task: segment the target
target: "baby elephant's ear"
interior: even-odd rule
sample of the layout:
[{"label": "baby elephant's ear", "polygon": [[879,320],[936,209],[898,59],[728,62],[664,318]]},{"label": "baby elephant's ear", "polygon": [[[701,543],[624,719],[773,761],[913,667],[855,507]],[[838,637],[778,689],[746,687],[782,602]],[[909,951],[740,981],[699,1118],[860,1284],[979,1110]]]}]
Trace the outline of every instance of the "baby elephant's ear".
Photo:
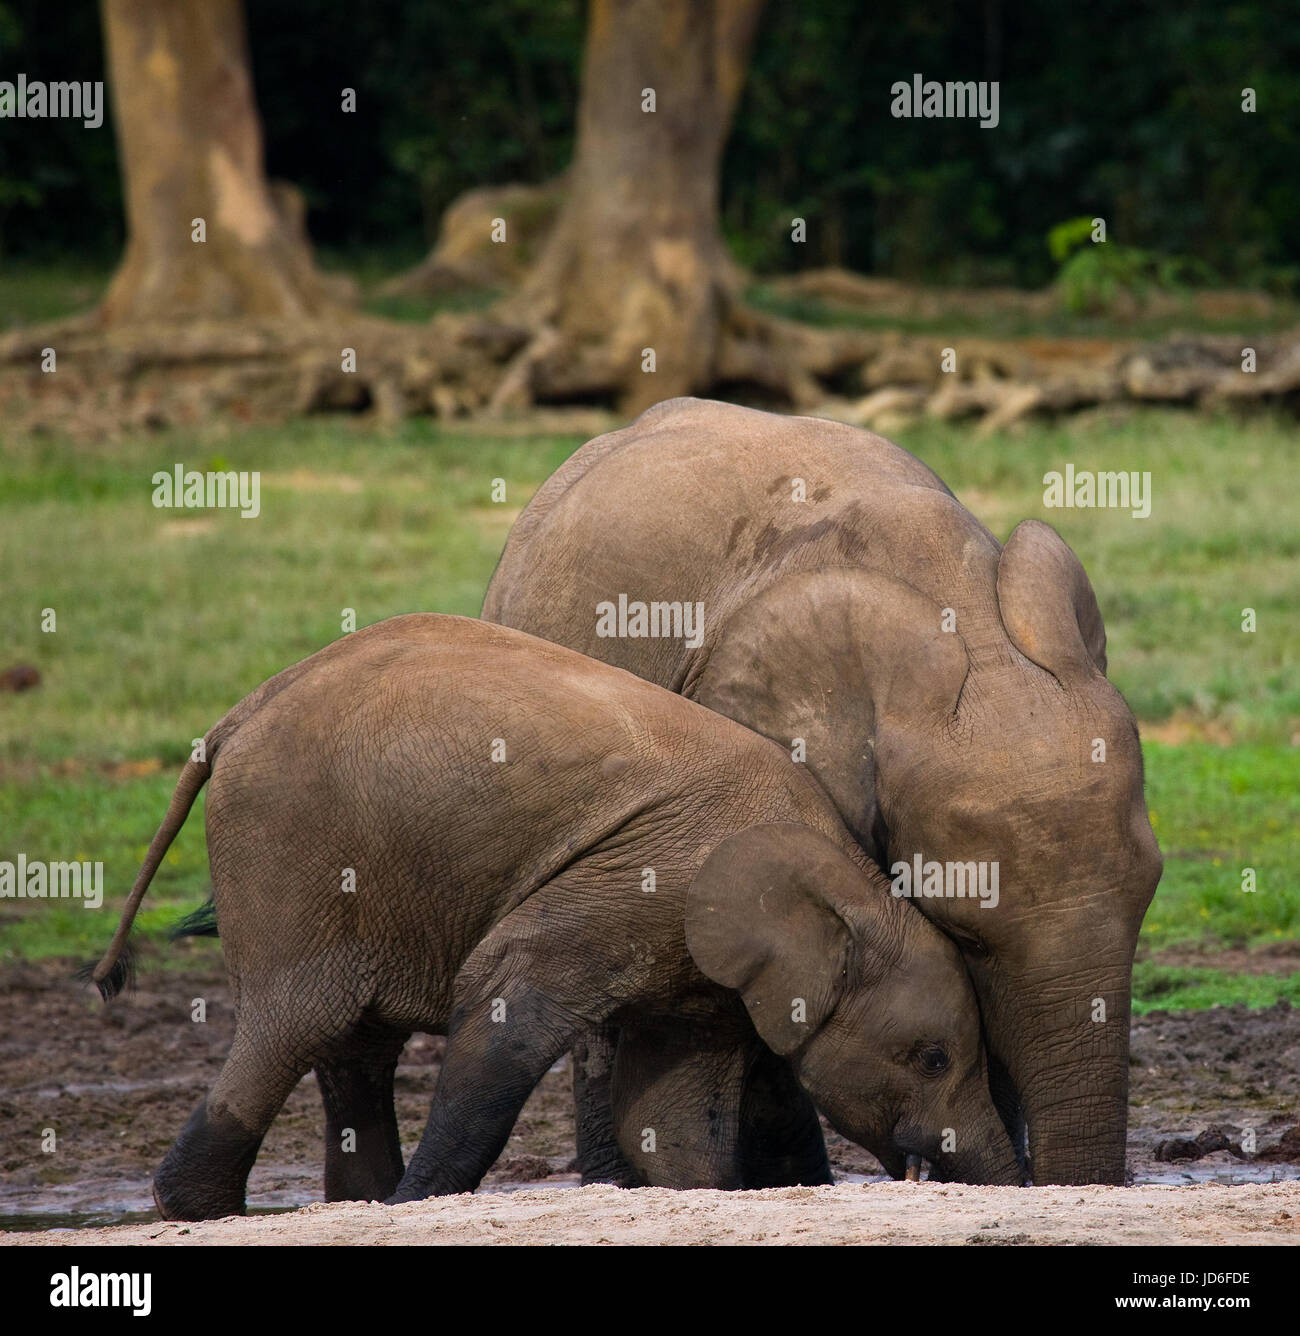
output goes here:
[{"label": "baby elephant's ear", "polygon": [[801,824],[774,824],[751,827],[728,837],[711,853],[693,882],[688,896],[685,926],[688,949],[698,968],[710,979],[740,993],[759,1035],[773,1051],[786,1057],[803,1045],[823,1024],[837,1005],[845,984],[851,931],[834,906],[862,900],[863,875],[831,841]]}]

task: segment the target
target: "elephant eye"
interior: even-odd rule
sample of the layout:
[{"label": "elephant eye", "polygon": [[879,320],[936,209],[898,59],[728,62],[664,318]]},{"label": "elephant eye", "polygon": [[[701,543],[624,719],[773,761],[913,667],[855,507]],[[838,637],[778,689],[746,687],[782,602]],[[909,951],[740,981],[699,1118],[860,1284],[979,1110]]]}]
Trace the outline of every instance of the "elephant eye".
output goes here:
[{"label": "elephant eye", "polygon": [[921,1072],[927,1076],[935,1076],[946,1070],[949,1064],[949,1057],[945,1049],[937,1044],[924,1044],[917,1049],[914,1055],[914,1061]]}]

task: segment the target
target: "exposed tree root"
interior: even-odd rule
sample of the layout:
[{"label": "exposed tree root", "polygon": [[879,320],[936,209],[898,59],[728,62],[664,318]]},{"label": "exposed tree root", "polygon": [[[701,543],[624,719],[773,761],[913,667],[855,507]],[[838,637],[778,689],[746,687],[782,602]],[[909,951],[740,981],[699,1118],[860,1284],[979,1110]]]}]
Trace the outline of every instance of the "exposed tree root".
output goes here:
[{"label": "exposed tree root", "polygon": [[[612,348],[548,324],[531,327],[504,319],[500,313],[439,317],[428,325],[405,324],[345,312],[319,320],[193,320],[102,328],[89,316],[0,336],[0,417],[8,430],[132,428],[193,425],[220,417],[253,422],[324,412],[370,412],[387,421],[413,415],[504,418],[561,405],[599,405],[628,416],[627,363]],[[1073,340],[954,340],[955,368],[946,372],[939,340],[872,332],[816,329],[766,315],[729,300],[717,323],[714,361],[686,392],[716,393],[775,408],[815,413],[889,432],[920,416],[976,419],[987,434],[1031,414],[1057,414],[1108,402],[1152,402],[1216,408],[1259,401],[1300,411],[1300,331],[1253,340],[1257,371],[1242,371],[1242,337],[1175,339],[1147,344]],[[684,391],[656,373],[636,373],[640,407]]]}]

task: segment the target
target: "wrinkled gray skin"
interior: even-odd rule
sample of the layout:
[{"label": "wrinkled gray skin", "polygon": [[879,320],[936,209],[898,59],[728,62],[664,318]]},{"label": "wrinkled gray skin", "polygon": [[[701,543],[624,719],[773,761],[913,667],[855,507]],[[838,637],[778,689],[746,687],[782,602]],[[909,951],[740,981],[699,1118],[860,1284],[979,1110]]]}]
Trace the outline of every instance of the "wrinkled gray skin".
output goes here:
[{"label": "wrinkled gray skin", "polygon": [[[919,460],[877,435],[828,421],[780,416],[686,398],[657,405],[627,428],[588,442],[546,482],[515,524],[486,598],[482,615],[614,663],[742,722],[787,747],[804,738],[808,763],[857,840],[885,868],[912,859],[998,862],[1001,903],[988,910],[971,898],[925,898],[916,905],[960,946],[980,1000],[995,1099],[1019,1146],[1027,1124],[1029,1168],[1036,1183],[1121,1183],[1124,1175],[1131,964],[1138,930],[1159,878],[1162,862],[1148,821],[1136,724],[1106,675],[1105,632],[1092,589],[1077,558],[1047,524],[1026,520],[1002,546]],[[704,606],[704,640],[693,650],[680,638],[609,638],[596,635],[598,602],[699,600]],[[590,1144],[598,1144],[599,1110],[579,1110]]]},{"label": "wrinkled gray skin", "polygon": [[[511,630],[463,618],[422,615],[395,618],[349,635],[262,685],[207,734],[207,763],[187,765],[96,981],[109,978],[149,879],[208,775],[207,836],[218,921],[238,1014],[228,1062],[158,1170],[154,1196],[166,1218],[201,1219],[242,1211],[246,1177],[266,1131],[298,1079],[314,1067],[326,1107],[326,1198],[404,1200],[472,1190],[503,1148],[521,1107],[542,1076],[584,1030],[612,1023],[625,1036],[610,1090],[625,1154],[646,1184],[683,1187],[830,1181],[812,1096],[837,1126],[901,1174],[906,1152],[932,1158],[938,1170],[998,1184],[1021,1181],[1015,1153],[989,1097],[975,1000],[958,952],[920,913],[890,896],[816,784],[776,746],[730,721],[630,675]],[[391,1095],[395,1061],[415,1030],[449,1037],[427,1129],[404,1173]],[[345,1128],[356,1131],[355,1152],[340,1148]]]}]

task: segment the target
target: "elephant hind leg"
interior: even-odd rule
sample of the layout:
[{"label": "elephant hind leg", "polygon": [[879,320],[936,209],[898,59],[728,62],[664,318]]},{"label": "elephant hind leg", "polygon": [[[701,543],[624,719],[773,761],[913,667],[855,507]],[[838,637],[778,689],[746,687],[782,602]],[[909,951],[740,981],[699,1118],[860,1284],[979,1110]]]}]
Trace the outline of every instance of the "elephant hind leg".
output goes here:
[{"label": "elephant hind leg", "polygon": [[315,1066],[316,1075],[324,1106],[326,1147],[324,1190],[326,1201],[356,1200],[381,1202],[392,1193],[403,1176],[404,1168],[394,1104],[394,1076],[400,1054],[408,1036],[405,1032],[376,1024],[365,1024]]},{"label": "elephant hind leg", "polygon": [[246,1180],[267,1130],[310,1064],[305,1059],[300,1065],[286,1058],[284,1051],[237,1028],[235,1042],[213,1088],[193,1113],[156,1172],[153,1193],[158,1210],[165,1219],[186,1220],[212,1219],[244,1212]]}]

